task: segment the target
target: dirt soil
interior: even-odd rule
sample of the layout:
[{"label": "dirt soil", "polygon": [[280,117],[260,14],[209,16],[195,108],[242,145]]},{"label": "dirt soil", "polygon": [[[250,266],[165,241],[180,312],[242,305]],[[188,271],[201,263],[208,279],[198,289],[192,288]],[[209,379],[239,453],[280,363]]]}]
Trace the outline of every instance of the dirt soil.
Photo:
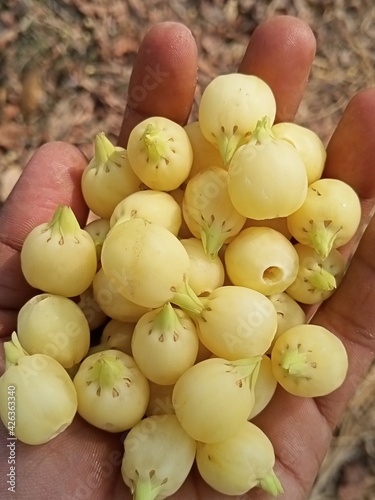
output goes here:
[{"label": "dirt soil", "polygon": [[[317,37],[318,49],[306,95],[296,121],[315,130],[326,144],[352,94],[375,83],[375,6],[373,0],[275,0],[266,2],[251,0],[169,0],[147,0],[9,0],[0,7],[0,206],[5,200],[35,149],[49,140],[63,140],[78,145],[90,158],[94,134],[101,129],[114,139],[120,127],[131,69],[141,40],[148,29],[157,22],[172,20],[184,22],[194,34],[200,53],[197,99],[205,85],[217,74],[235,70],[244,52],[249,36],[261,21],[275,14],[295,15],[308,22]],[[310,500],[375,500],[375,369],[373,369],[350,406],[323,466]]]}]

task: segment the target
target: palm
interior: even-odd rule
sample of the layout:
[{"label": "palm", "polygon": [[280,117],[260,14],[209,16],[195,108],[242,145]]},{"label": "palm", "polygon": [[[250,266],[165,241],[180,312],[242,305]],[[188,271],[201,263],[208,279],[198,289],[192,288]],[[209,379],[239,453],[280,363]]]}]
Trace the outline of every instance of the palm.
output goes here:
[{"label": "palm", "polygon": [[[345,342],[350,358],[350,371],[345,385],[328,397],[313,400],[294,397],[279,389],[269,405],[255,421],[271,437],[277,457],[276,471],[285,489],[285,498],[305,499],[332,437],[332,433],[357,385],[365,374],[373,359],[374,339],[371,333],[375,318],[372,312],[374,271],[372,261],[375,225],[370,223],[340,289],[316,314],[313,321],[333,330]],[[88,213],[79,190],[80,176],[87,162],[79,150],[62,143],[42,147],[30,162],[18,184],[0,214],[0,257],[1,268],[0,291],[0,335],[4,338],[15,328],[17,311],[33,292],[24,282],[19,268],[19,251],[26,234],[35,225],[49,219],[57,203],[71,205],[82,225]],[[77,417],[71,427],[51,442],[40,447],[17,444],[17,498],[92,498],[131,498],[121,479],[122,440],[120,435],[109,435],[90,426]],[[134,70],[129,93],[144,81],[147,66],[161,70],[159,81],[139,104],[137,109],[127,109],[119,140],[125,146],[129,130],[144,116],[162,114],[182,124],[188,118],[195,91],[197,59],[196,48],[190,34],[184,27],[174,24],[165,24],[156,27],[144,42]],[[315,51],[315,41],[308,27],[298,20],[285,17],[274,19],[263,25],[252,39],[240,67],[240,72],[256,74],[268,81],[276,96],[279,121],[292,121],[303,93]],[[375,154],[375,112],[375,90],[366,90],[353,98],[329,144],[325,176],[339,178],[351,184],[361,197],[365,222],[371,210],[375,194],[375,179],[369,178],[371,161]],[[193,473],[175,498],[225,498],[207,486]],[[252,490],[248,499],[268,497],[260,490]],[[12,498],[7,493],[6,481],[2,480],[0,490],[2,498]],[[2,441],[6,442],[6,429],[1,427]]]}]

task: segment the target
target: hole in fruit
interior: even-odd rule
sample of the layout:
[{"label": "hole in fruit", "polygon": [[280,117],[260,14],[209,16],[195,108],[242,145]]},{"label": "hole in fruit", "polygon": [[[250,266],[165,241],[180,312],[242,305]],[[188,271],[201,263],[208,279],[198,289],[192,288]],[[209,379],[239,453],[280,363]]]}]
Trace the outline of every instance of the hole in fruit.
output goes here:
[{"label": "hole in fruit", "polygon": [[281,269],[275,266],[271,266],[267,268],[266,268],[263,273],[263,278],[264,282],[269,283],[276,283],[280,281],[282,279],[283,273]]}]

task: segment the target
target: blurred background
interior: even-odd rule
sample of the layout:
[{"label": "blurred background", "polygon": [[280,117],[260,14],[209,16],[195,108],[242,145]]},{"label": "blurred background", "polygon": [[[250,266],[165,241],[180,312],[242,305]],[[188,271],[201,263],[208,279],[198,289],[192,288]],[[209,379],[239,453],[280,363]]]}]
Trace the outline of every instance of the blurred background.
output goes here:
[{"label": "blurred background", "polygon": [[[244,52],[250,35],[260,22],[276,14],[294,15],[306,21],[311,27],[317,39],[318,48],[307,91],[296,121],[313,129],[326,143],[352,95],[363,88],[375,85],[375,6],[373,0],[274,0],[266,2],[251,0],[146,0],[2,0],[0,8],[0,206],[6,199],[31,155],[42,144],[51,140],[67,141],[79,146],[90,159],[92,152],[92,143],[95,133],[102,130],[114,141],[121,124],[131,70],[141,40],[149,28],[157,22],[172,20],[182,22],[191,29],[199,48],[199,68],[196,104],[204,87],[214,76],[235,70]],[[358,391],[339,429],[309,500],[375,500],[375,369],[373,369]]]}]

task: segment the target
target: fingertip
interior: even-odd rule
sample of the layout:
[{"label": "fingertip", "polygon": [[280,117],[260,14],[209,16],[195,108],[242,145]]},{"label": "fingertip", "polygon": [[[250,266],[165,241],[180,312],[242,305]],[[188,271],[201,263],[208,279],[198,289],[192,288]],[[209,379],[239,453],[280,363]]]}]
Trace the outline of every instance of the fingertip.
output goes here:
[{"label": "fingertip", "polygon": [[270,86],[274,93],[277,105],[277,114],[276,121],[293,121],[303,95],[308,79],[316,51],[316,40],[313,32],[309,25],[301,19],[286,15],[279,15],[265,21],[256,28],[252,35],[243,59],[239,68],[240,72],[256,75],[266,81]]},{"label": "fingertip", "polygon": [[316,46],[316,39],[312,29],[307,22],[300,18],[290,15],[276,15],[266,20],[255,29],[254,34],[258,34],[265,30],[267,31],[267,34],[272,32],[282,34],[285,41],[293,46],[303,44],[307,46],[313,53],[315,56]]},{"label": "fingertip", "polygon": [[70,206],[81,224],[85,222],[88,213],[88,209],[84,201],[81,190],[81,179],[83,171],[87,164],[87,159],[80,149],[71,144],[60,142],[49,142],[39,147],[26,165],[21,176],[2,209],[0,220],[1,220],[2,241],[15,248],[20,248],[27,234],[32,228],[41,223],[48,222],[51,218],[57,206],[61,204]]},{"label": "fingertip", "polygon": [[[359,121],[370,120],[375,121],[374,115],[375,101],[375,87],[369,87],[360,90],[352,96],[347,105],[337,127],[338,131],[342,127],[348,127],[349,125]],[[370,125],[366,123],[365,126]]]},{"label": "fingertip", "polygon": [[133,127],[142,120],[149,116],[164,116],[182,125],[187,121],[194,98],[197,78],[198,55],[195,40],[190,30],[183,24],[176,22],[163,22],[155,25],[147,32],[140,46],[130,80],[125,113],[118,141],[119,146],[126,147],[128,136]]},{"label": "fingertip", "polygon": [[323,176],[338,178],[351,185],[363,200],[369,200],[369,206],[371,211],[375,194],[375,179],[373,175],[373,166],[375,154],[375,87],[364,89],[355,94],[349,101],[337,126],[327,146],[327,158]]}]

